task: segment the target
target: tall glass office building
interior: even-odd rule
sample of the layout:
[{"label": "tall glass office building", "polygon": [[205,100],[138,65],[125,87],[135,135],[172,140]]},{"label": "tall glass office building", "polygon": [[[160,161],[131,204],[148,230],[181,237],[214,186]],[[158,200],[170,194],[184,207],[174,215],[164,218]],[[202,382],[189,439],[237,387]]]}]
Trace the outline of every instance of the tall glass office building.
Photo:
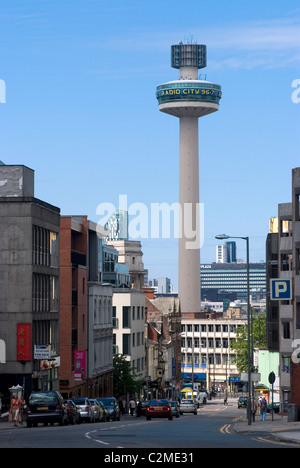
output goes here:
[{"label": "tall glass office building", "polygon": [[[246,263],[214,263],[210,264],[201,264],[201,286],[202,298],[205,299],[215,300],[222,299],[222,295],[230,294],[238,299],[245,300],[247,299],[247,267]],[[258,293],[264,298],[266,294],[266,267],[265,263],[250,263],[250,293]]]}]

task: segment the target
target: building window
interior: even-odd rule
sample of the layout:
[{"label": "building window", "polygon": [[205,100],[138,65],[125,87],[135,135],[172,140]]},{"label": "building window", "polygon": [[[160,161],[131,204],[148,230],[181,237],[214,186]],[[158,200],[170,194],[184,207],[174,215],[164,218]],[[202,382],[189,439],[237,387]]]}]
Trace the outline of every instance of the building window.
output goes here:
[{"label": "building window", "polygon": [[123,334],[123,354],[125,355],[129,355],[131,354],[131,350],[130,343],[131,335],[129,334]]},{"label": "building window", "polygon": [[286,339],[290,339],[290,322],[284,322],[282,323],[283,329],[283,338]]},{"label": "building window", "polygon": [[123,328],[130,328],[130,320],[131,308],[127,306],[123,306]]},{"label": "building window", "polygon": [[50,275],[38,274],[34,273],[32,280],[32,308],[33,312],[43,312],[56,311],[59,309],[58,286],[58,278]]},{"label": "building window", "polygon": [[48,230],[39,226],[33,225],[32,242],[33,260],[33,264],[36,265],[49,266],[57,268],[59,265],[59,257],[58,238],[58,234],[54,232]]},{"label": "building window", "polygon": [[296,304],[296,325],[297,329],[300,329],[300,304],[298,301]]}]

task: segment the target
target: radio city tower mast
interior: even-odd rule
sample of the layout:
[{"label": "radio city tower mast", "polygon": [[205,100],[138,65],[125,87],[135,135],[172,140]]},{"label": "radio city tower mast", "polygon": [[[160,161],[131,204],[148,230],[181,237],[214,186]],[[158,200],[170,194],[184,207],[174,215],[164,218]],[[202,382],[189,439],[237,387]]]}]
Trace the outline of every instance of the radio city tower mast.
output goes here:
[{"label": "radio city tower mast", "polygon": [[157,86],[156,93],[160,111],[179,118],[180,122],[179,163],[179,204],[181,212],[179,230],[178,286],[182,314],[187,313],[196,313],[201,311],[200,262],[199,171],[198,118],[217,111],[221,97],[221,86],[198,78],[198,69],[206,68],[206,45],[186,44],[181,43],[171,46],[171,64],[173,68],[179,69],[179,80],[171,81]]}]

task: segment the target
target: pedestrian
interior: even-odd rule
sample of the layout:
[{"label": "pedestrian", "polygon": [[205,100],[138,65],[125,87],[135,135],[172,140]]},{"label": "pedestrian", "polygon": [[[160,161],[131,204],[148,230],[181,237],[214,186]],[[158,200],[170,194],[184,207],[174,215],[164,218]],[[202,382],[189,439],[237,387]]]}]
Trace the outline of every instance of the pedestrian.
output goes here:
[{"label": "pedestrian", "polygon": [[11,404],[10,411],[12,415],[12,419],[15,427],[17,426],[19,413],[20,409],[20,401],[17,394],[14,394],[12,400],[11,399]]},{"label": "pedestrian", "polygon": [[261,421],[265,421],[266,417],[267,409],[267,402],[264,396],[260,401],[260,409]]},{"label": "pedestrian", "polygon": [[124,412],[123,401],[121,397],[118,399],[118,401],[120,412],[123,416],[124,414]]},{"label": "pedestrian", "polygon": [[23,396],[21,396],[20,401],[19,419],[19,423],[22,424],[23,424],[25,412],[26,410],[26,402]]},{"label": "pedestrian", "polygon": [[224,406],[228,406],[228,402],[227,395],[226,393],[224,400]]},{"label": "pedestrian", "polygon": [[253,398],[252,403],[251,410],[252,408],[252,414],[253,422],[255,422],[255,418],[257,410],[257,404],[255,398]]},{"label": "pedestrian", "polygon": [[129,403],[129,407],[131,416],[133,416],[135,408],[136,408],[136,403],[134,399],[132,398]]}]

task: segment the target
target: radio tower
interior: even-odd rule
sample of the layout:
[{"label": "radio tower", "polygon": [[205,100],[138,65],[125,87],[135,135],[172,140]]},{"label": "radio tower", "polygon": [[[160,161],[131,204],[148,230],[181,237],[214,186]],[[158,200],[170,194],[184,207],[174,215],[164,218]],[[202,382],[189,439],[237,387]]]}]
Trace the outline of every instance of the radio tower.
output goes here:
[{"label": "radio tower", "polygon": [[179,80],[168,82],[157,86],[156,94],[160,111],[180,118],[179,169],[179,202],[181,209],[179,232],[178,286],[182,314],[187,313],[196,313],[201,311],[200,264],[200,235],[199,202],[199,156],[198,133],[198,118],[214,112],[218,111],[221,97],[221,86],[204,80],[198,80],[198,69],[206,67],[206,45],[184,44],[180,43],[171,47],[171,64],[173,68],[179,69]]}]

